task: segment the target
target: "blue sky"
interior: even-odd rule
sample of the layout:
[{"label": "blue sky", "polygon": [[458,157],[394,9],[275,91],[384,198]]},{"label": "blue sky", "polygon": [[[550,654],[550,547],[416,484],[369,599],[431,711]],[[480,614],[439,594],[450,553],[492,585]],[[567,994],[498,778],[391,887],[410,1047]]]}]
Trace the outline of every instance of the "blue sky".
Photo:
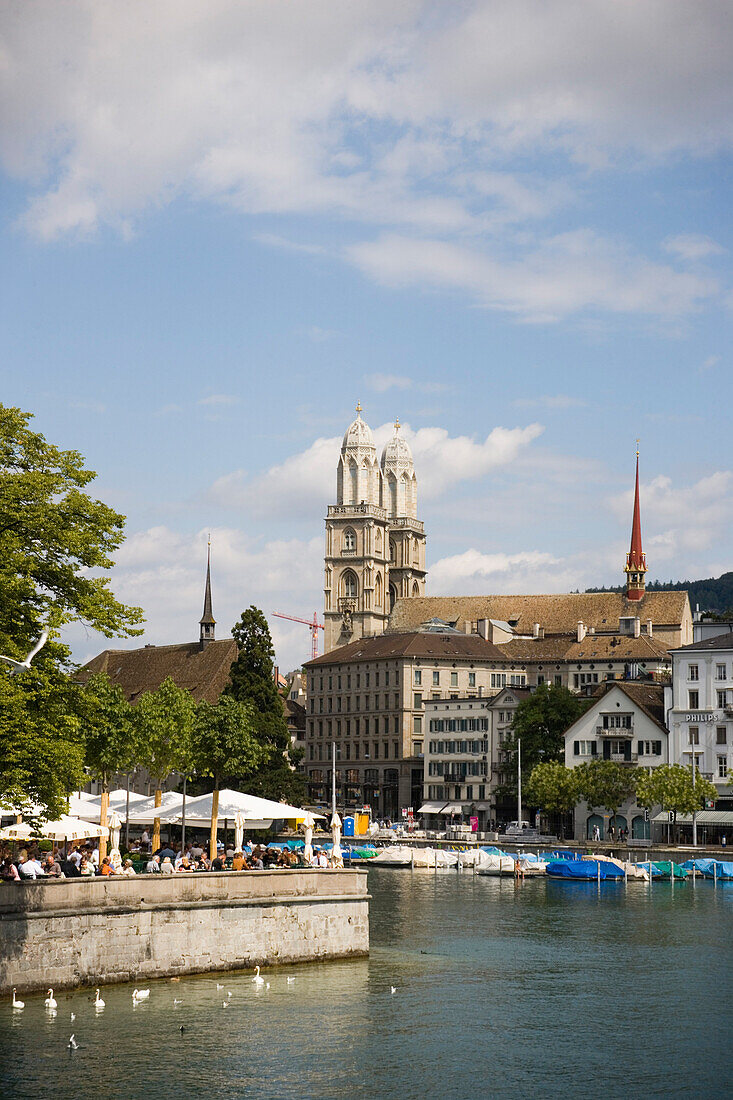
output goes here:
[{"label": "blue sky", "polygon": [[[415,454],[432,592],[558,591],[619,582],[629,535],[635,438],[641,437],[643,531],[651,577],[680,579],[716,575],[732,567],[733,485],[731,418],[731,23],[727,6],[715,2],[389,3],[94,2],[48,3],[8,3],[4,14],[1,133],[3,400],[35,413],[37,427],[56,443],[81,450],[99,476],[95,492],[128,516],[128,536],[113,577],[117,593],[147,610],[147,640],[161,643],[196,636],[207,531],[212,530],[215,612],[221,637],[248,604],[309,616],[322,606],[323,514],[334,493],[339,441],[359,399],[380,443],[398,414]],[[272,620],[279,661],[290,668],[309,652],[305,628]],[[101,641],[79,625],[67,633],[80,660],[93,655]]]}]

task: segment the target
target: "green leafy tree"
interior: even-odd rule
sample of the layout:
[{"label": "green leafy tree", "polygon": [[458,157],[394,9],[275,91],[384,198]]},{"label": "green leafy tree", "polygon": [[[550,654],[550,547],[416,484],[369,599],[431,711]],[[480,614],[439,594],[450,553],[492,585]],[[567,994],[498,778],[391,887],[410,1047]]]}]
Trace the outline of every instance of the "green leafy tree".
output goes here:
[{"label": "green leafy tree", "polygon": [[[86,682],[84,689],[84,713],[85,759],[91,775],[100,782],[102,789],[100,813],[100,823],[106,825],[110,784],[115,774],[130,771],[137,762],[137,728],[133,719],[133,710],[119,685],[113,685],[106,674],[93,674]],[[100,842],[100,858],[106,854],[106,843],[103,837]]]},{"label": "green leafy tree", "polygon": [[197,774],[210,776],[214,782],[210,842],[211,859],[215,858],[217,836],[219,791],[224,778],[230,776],[246,781],[266,760],[271,750],[260,743],[256,736],[253,718],[254,714],[252,706],[225,695],[215,705],[204,701],[197,706],[191,737],[191,759]]},{"label": "green leafy tree", "polygon": [[261,610],[251,605],[243,614],[231,632],[238,645],[238,656],[231,669],[230,680],[224,693],[239,701],[251,704],[257,741],[268,750],[266,761],[248,781],[248,792],[277,800],[284,799],[298,805],[305,796],[305,784],[302,776],[295,773],[290,766],[290,738],[284,715],[282,699],[274,680],[274,664],[275,654],[267,621]]},{"label": "green leafy tree", "polygon": [[580,799],[577,769],[569,768],[558,762],[548,762],[535,765],[526,787],[526,798],[529,804],[543,809],[551,813],[561,814],[570,812]]},{"label": "green leafy tree", "polygon": [[584,798],[590,808],[606,808],[614,819],[621,805],[635,794],[639,769],[609,760],[597,760],[574,769],[578,774],[578,786],[580,797]]},{"label": "green leafy tree", "polygon": [[523,774],[530,774],[538,764],[563,761],[565,748],[564,734],[567,729],[587,708],[589,701],[583,700],[565,687],[543,683],[517,706],[509,737],[506,742],[507,762],[506,773],[509,779],[502,792],[506,796],[517,790],[517,743],[521,738],[521,760]]},{"label": "green leafy tree", "polygon": [[[162,784],[173,771],[189,772],[191,762],[191,738],[196,710],[194,699],[188,691],[177,686],[172,678],[168,676],[157,690],[143,694],[134,708],[138,762],[146,768],[155,783],[155,805],[160,806],[162,799]],[[153,850],[160,846],[160,817],[155,817],[153,825]]]},{"label": "green leafy tree", "polygon": [[636,796],[638,804],[650,809],[654,806],[660,806],[664,810],[679,813],[692,814],[703,809],[706,801],[715,800],[717,796],[716,787],[697,772],[693,778],[692,768],[677,764],[655,766],[650,772],[641,771],[636,788]]},{"label": "green leafy tree", "polygon": [[18,409],[0,405],[0,653],[23,659],[46,628],[52,633],[49,641],[34,659],[30,670],[11,678],[5,665],[0,670],[0,798],[23,809],[35,800],[55,817],[66,808],[65,795],[83,781],[84,740],[82,733],[84,707],[79,688],[62,673],[70,667],[70,651],[52,636],[64,624],[78,620],[108,636],[138,634],[141,609],[123,606],[112,594],[106,574],[113,564],[112,556],[123,540],[124,517],[83,491],[95,477],[77,451],[62,451],[28,428],[31,416]]}]

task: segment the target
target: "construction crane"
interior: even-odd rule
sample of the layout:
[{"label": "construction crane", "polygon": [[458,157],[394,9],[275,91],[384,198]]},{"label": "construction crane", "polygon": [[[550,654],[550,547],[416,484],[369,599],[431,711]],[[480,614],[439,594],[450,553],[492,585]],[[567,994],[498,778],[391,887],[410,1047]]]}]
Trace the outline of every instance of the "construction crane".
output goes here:
[{"label": "construction crane", "polygon": [[324,624],[318,622],[317,612],[314,612],[313,620],[307,620],[303,618],[276,612],[273,615],[280,618],[301,623],[309,627],[311,633],[312,651],[312,660],[318,656],[318,631],[326,629]]}]

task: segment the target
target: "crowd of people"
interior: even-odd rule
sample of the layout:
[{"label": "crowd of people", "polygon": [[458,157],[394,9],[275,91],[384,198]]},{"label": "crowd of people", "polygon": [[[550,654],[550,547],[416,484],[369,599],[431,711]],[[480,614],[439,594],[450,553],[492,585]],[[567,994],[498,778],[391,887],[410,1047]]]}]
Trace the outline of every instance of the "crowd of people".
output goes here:
[{"label": "crowd of people", "polygon": [[219,842],[214,860],[210,859],[207,846],[200,839],[173,846],[169,843],[148,854],[137,872],[131,858],[122,858],[117,848],[101,858],[96,843],[69,843],[50,852],[41,852],[38,845],[30,844],[13,854],[8,844],[0,850],[0,880],[19,882],[41,878],[51,879],[104,876],[132,877],[138,873],[167,874],[233,870],[238,871],[274,869],[325,868],[332,866],[328,851],[315,847],[311,858],[306,861],[304,849],[278,848],[260,844],[238,850]]}]

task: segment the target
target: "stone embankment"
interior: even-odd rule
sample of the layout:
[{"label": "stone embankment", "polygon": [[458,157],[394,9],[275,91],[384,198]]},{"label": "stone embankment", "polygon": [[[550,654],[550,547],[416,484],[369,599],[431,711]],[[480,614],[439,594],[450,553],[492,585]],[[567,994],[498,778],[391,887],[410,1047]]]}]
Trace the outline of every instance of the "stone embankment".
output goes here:
[{"label": "stone embankment", "polygon": [[369,944],[369,902],[365,872],[358,870],[277,870],[105,879],[75,879],[4,884],[0,889],[0,992],[63,988],[250,967],[367,955]]}]

